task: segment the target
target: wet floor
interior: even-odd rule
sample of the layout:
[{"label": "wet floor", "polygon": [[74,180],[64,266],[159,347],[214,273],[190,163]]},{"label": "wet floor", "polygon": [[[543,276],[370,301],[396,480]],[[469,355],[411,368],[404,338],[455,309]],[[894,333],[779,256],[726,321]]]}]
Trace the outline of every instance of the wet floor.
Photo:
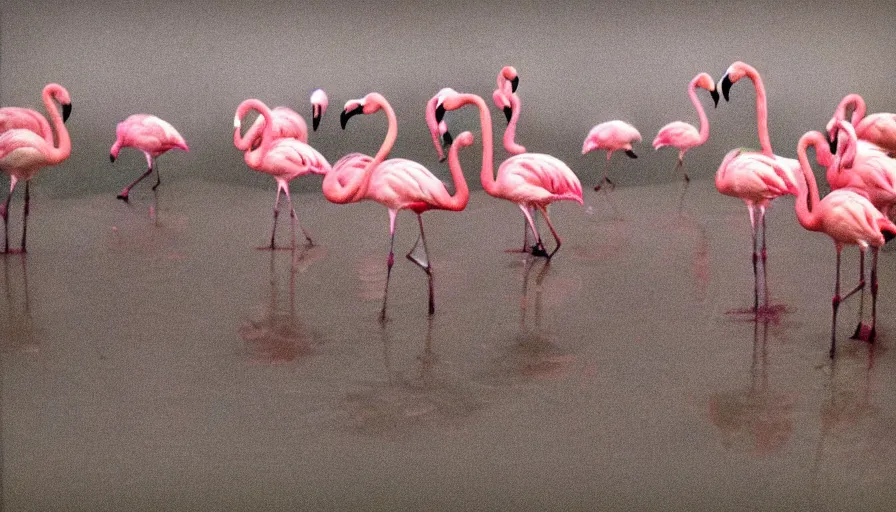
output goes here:
[{"label": "wet floor", "polygon": [[[550,265],[507,250],[521,247],[523,220],[516,206],[474,192],[467,211],[426,213],[427,238],[435,271],[436,315],[426,315],[426,277],[403,256],[415,244],[416,222],[411,213],[400,214],[386,324],[378,322],[386,270],[388,215],[377,204],[334,205],[311,193],[296,196],[297,211],[317,244],[297,250],[259,250],[269,236],[274,186],[264,189],[193,181],[171,181],[154,194],[136,189],[128,206],[108,194],[63,200],[44,196],[34,187],[28,254],[0,257],[0,333],[2,337],[2,498],[7,510],[211,509],[228,510],[365,509],[640,510],[886,509],[896,497],[896,358],[891,350],[896,324],[896,273],[891,252],[881,252],[878,345],[847,340],[856,323],[857,301],[843,307],[836,363],[828,360],[834,246],[824,235],[806,232],[795,222],[792,197],[777,201],[769,213],[769,274],[772,302],[787,308],[780,317],[757,323],[731,312],[752,305],[749,229],[744,203],[718,194],[710,181],[693,182],[682,198],[682,184],[619,188],[608,195],[586,190],[586,205],[558,204],[551,211],[564,244]],[[855,279],[855,249],[846,251],[844,276]],[[278,244],[289,244],[288,217],[281,216]],[[21,202],[13,202],[13,240],[17,242]]]}]

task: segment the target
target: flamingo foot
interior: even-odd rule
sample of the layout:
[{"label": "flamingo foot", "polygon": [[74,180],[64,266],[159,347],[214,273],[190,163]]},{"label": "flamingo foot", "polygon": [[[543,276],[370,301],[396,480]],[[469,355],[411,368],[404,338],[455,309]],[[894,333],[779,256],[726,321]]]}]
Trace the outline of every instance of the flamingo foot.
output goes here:
[{"label": "flamingo foot", "polygon": [[17,249],[13,248],[9,248],[4,251],[0,252],[0,254],[9,255],[14,255],[27,254],[27,250],[21,248]]},{"label": "flamingo foot", "polygon": [[606,184],[610,190],[614,190],[615,189],[615,185],[609,178],[605,178],[600,181],[601,182],[594,187],[595,192],[596,191],[600,191],[603,187]]},{"label": "flamingo foot", "polygon": [[550,258],[549,254],[543,246],[542,244],[536,244],[531,247],[531,252],[533,256],[541,257]]},{"label": "flamingo foot", "polygon": [[781,320],[783,314],[789,313],[787,306],[783,304],[767,304],[761,305],[757,308],[752,307],[729,310],[727,314],[743,318],[743,320],[769,322],[777,325]]},{"label": "flamingo foot", "polygon": [[126,191],[124,191],[115,197],[118,197],[116,198],[125,202],[125,203],[129,203],[129,193]]},{"label": "flamingo foot", "polygon": [[855,340],[868,342],[873,344],[876,340],[876,329],[873,327],[861,321],[857,326],[851,338]]}]

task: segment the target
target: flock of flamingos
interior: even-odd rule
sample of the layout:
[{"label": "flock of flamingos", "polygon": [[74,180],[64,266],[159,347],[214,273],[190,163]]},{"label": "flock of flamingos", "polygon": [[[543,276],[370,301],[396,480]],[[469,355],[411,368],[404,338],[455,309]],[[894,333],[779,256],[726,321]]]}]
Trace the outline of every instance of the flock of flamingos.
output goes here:
[{"label": "flock of flamingos", "polygon": [[[343,129],[354,115],[384,113],[389,124],[384,142],[374,156],[351,152],[332,165],[308,143],[308,126],[302,117],[287,107],[270,108],[257,99],[247,99],[237,107],[234,122],[234,143],[251,169],[272,175],[278,184],[270,246],[273,250],[280,199],[285,193],[290,209],[293,248],[297,224],[310,244],[311,239],[299,222],[289,193],[289,181],[306,173],[324,174],[322,192],[329,201],[341,204],[373,199],[389,210],[390,247],[387,263],[387,276],[380,319],[385,320],[389,278],[394,261],[393,244],[397,211],[406,209],[418,214],[419,234],[416,244],[406,257],[424,269],[429,279],[429,314],[434,312],[433,276],[421,214],[432,209],[459,211],[467,207],[469,192],[458,157],[459,150],[473,144],[474,136],[469,130],[452,137],[445,114],[472,104],[479,111],[482,149],[481,183],[487,194],[516,203],[526,218],[522,251],[550,260],[563,244],[548,215],[548,205],[561,199],[583,203],[581,182],[565,163],[550,155],[529,152],[514,139],[520,111],[517,70],[508,65],[499,72],[492,102],[508,119],[502,142],[510,156],[494,171],[492,119],[489,107],[480,96],[443,88],[426,105],[426,120],[440,161],[447,155],[454,193],[424,166],[411,160],[388,157],[397,137],[397,121],[392,107],[381,94],[373,93],[346,103],[339,119]],[[687,91],[698,113],[700,128],[678,120],[663,126],[652,143],[655,149],[667,146],[678,149],[677,169],[683,173],[683,157],[688,150],[707,142],[710,128],[696,88],[706,89],[717,105],[720,90],[727,101],[731,86],[744,77],[752,80],[756,93],[756,109],[760,152],[737,147],[725,156],[714,179],[720,193],[742,199],[748,207],[753,235],[754,315],[772,314],[765,276],[765,210],[771,199],[788,194],[796,195],[795,214],[804,229],[826,233],[834,241],[837,259],[831,334],[830,357],[835,355],[838,305],[847,297],[865,290],[865,254],[870,247],[872,255],[870,286],[872,310],[870,324],[860,321],[854,336],[871,342],[875,339],[878,249],[896,234],[896,227],[889,217],[896,212],[896,141],[896,113],[867,114],[862,97],[852,93],[841,101],[824,133],[810,130],[798,140],[798,161],[773,154],[767,127],[766,92],[759,73],[747,63],[734,62],[717,84],[706,72],[693,77]],[[39,169],[62,162],[70,155],[71,142],[64,123],[71,112],[71,99],[63,86],[49,83],[42,92],[50,120],[31,108],[0,107],[0,169],[11,177],[10,192],[0,208],[4,223],[4,253],[26,251],[29,184]],[[118,198],[128,202],[130,189],[153,172],[156,158],[172,148],[189,149],[183,138],[169,123],[149,114],[134,114],[118,124],[109,158],[114,162],[121,148],[133,147],[145,153],[148,169],[119,193]],[[608,153],[603,178],[594,190],[613,183],[607,175],[613,151],[622,151],[636,159],[631,145],[642,140],[637,128],[616,119],[596,125],[586,136],[581,153],[604,149]],[[8,206],[18,181],[25,180],[23,228],[20,250],[10,250],[8,238]],[[861,251],[859,284],[843,295],[840,288],[840,255],[844,245],[857,245]],[[821,199],[807,152],[813,146],[817,163],[827,168],[826,176],[831,192]],[[312,95],[312,128],[316,130],[329,102],[325,93],[318,89]],[[534,219],[540,214],[555,240],[549,252]],[[241,122],[251,110],[259,115],[243,134]],[[414,256],[421,243],[425,258]],[[530,246],[529,231],[535,238]]]}]

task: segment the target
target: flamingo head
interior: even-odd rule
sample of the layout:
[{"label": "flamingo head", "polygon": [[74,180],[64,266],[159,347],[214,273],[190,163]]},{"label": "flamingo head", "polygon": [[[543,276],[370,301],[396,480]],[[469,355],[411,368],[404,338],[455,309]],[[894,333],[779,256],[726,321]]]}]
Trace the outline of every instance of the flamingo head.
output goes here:
[{"label": "flamingo head", "polygon": [[328,106],[328,97],[323,89],[317,89],[311,94],[312,114],[312,127],[315,132],[318,128],[321,120]]},{"label": "flamingo head", "polygon": [[694,78],[694,86],[702,88],[709,91],[714,102],[714,106],[716,108],[720,97],[714,81],[708,73],[701,73]]},{"label": "flamingo head", "polygon": [[64,87],[56,83],[51,83],[44,86],[43,94],[48,95],[61,105],[63,122],[67,121],[71,113],[72,109],[70,94]]},{"label": "flamingo head", "polygon": [[730,65],[720,82],[720,88],[726,101],[729,101],[729,91],[731,86],[742,78],[747,75],[748,67],[745,63],[738,61]]},{"label": "flamingo head", "polygon": [[426,121],[431,133],[433,142],[439,157],[440,162],[444,161],[446,157],[444,152],[450,147],[453,142],[448,126],[444,119],[445,110],[442,107],[442,103],[445,97],[458,94],[453,88],[443,88],[427,102],[426,109]]},{"label": "flamingo head", "polygon": [[385,100],[379,93],[370,93],[363,98],[351,100],[347,101],[340,117],[340,124],[344,130],[348,120],[355,115],[362,114],[368,115],[377,112],[382,109]]},{"label": "flamingo head", "polygon": [[[856,133],[852,124],[845,120],[838,120],[835,125],[834,136],[833,140],[829,141],[831,145],[831,153],[838,155],[840,160],[838,164],[839,168],[852,168],[856,152],[856,148],[858,141]],[[841,134],[846,134],[842,138]]]},{"label": "flamingo head", "polygon": [[514,94],[508,94],[500,88],[497,88],[493,93],[493,101],[496,107],[502,110],[508,123],[510,122],[513,112],[513,102]]},{"label": "flamingo head", "polygon": [[498,76],[498,83],[499,89],[503,89],[508,82],[511,88],[511,93],[515,93],[519,83],[519,78],[516,69],[512,66],[504,66]]}]

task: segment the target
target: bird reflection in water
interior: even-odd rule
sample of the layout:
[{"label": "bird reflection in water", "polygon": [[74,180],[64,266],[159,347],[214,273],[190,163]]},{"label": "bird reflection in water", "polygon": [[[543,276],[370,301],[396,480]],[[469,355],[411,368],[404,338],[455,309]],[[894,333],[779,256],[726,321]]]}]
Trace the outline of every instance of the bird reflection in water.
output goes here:
[{"label": "bird reflection in water", "polygon": [[[508,347],[502,347],[504,352],[492,361],[489,380],[506,383],[521,380],[555,378],[567,375],[571,370],[576,358],[565,352],[553,342],[550,333],[543,328],[543,313],[542,298],[545,287],[544,282],[551,268],[550,262],[528,258],[524,261],[523,272],[523,282],[520,297],[520,309],[519,332],[513,336],[513,344]],[[533,296],[530,301],[530,289]],[[540,265],[539,270],[532,270]]]},{"label": "bird reflection in water", "polygon": [[415,358],[415,363],[409,372],[394,367],[392,349],[392,331],[394,322],[381,324],[384,364],[386,372],[386,380],[368,384],[364,390],[350,393],[344,399],[346,421],[350,429],[362,434],[391,436],[402,434],[417,428],[456,428],[465,419],[481,408],[479,394],[460,379],[452,376],[433,349],[433,317],[429,315],[423,341],[423,349]]},{"label": "bird reflection in water", "polygon": [[[6,303],[6,320],[0,328],[0,332],[6,333],[0,345],[0,350],[5,351],[13,350],[27,352],[37,352],[40,344],[36,335],[30,297],[26,254],[18,254],[0,258],[3,262],[3,287],[5,291],[3,295]],[[18,267],[18,277],[14,276],[14,269]]]},{"label": "bird reflection in water", "polygon": [[270,251],[270,260],[268,301],[257,314],[245,321],[239,329],[239,334],[245,343],[246,349],[251,360],[258,363],[279,364],[290,363],[313,354],[314,348],[318,343],[316,334],[301,322],[296,312],[295,282],[297,273],[301,273],[312,263],[323,255],[324,249],[318,246],[307,246],[294,252],[290,251],[290,263],[288,271],[288,283],[286,291],[286,301],[281,298],[283,292],[275,262],[282,251]]},{"label": "bird reflection in water", "polygon": [[787,395],[775,392],[770,389],[768,380],[768,353],[767,342],[770,319],[757,317],[754,327],[753,351],[750,372],[751,379],[749,388],[711,394],[709,402],[709,413],[711,421],[720,430],[723,446],[729,449],[738,449],[762,455],[768,455],[780,452],[791,438],[794,421],[792,417],[793,407],[791,398]]}]

